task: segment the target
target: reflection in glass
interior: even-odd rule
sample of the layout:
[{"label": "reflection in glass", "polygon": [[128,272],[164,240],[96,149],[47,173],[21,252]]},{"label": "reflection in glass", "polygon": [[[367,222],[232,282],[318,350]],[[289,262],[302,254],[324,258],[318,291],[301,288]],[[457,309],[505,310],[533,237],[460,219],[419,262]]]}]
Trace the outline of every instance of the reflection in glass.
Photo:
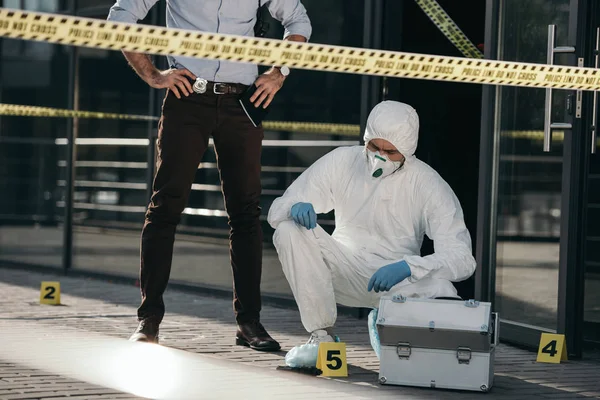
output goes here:
[{"label": "reflection in glass", "polygon": [[[542,151],[545,89],[501,87],[499,91],[499,105],[497,119],[498,151],[496,281],[496,305],[503,319],[556,330],[559,252],[561,178],[562,170],[562,132],[554,132],[552,150],[549,154]],[[501,60],[546,63],[549,24],[556,24],[556,46],[564,45],[568,34],[569,0],[526,0],[502,2],[503,17],[499,45]],[[553,122],[563,122],[565,118],[566,91],[555,90],[552,111]],[[566,63],[562,57],[555,57],[555,64]]]},{"label": "reflection in glass", "polygon": [[[0,213],[0,261],[6,263],[18,263],[58,268],[62,266],[63,242],[63,210],[57,206],[63,200],[64,192],[56,183],[62,179],[58,161],[65,158],[65,148],[56,145],[55,140],[66,136],[67,120],[57,118],[38,118],[5,116],[0,118]],[[0,41],[0,89],[2,103],[64,108],[68,107],[68,52],[61,46],[38,42],[8,39]],[[2,7],[48,12],[56,12],[63,3],[57,0],[20,1],[5,0],[1,3]]]},{"label": "reflection in glass", "polygon": [[[75,199],[74,268],[136,277],[139,272],[140,235],[147,203],[147,144],[126,146],[112,145],[78,145],[77,154]],[[197,173],[186,211],[182,216],[176,239],[171,277],[173,281],[216,286],[231,290],[231,271],[228,242],[229,229],[221,192],[215,153],[209,148]],[[361,76],[349,74],[332,74],[295,69],[271,106],[269,120],[280,120],[358,124],[360,112]],[[79,109],[141,115],[150,114],[150,89],[133,71],[119,52],[80,48],[78,52]],[[332,0],[328,1],[304,0],[314,29],[311,41],[360,47],[363,39],[363,16],[364,2],[360,0]],[[304,146],[300,147],[282,147],[264,146],[262,153],[263,171],[261,205],[264,218],[270,205],[305,168],[333,147]],[[112,138],[122,140],[146,140],[149,132],[156,134],[157,123],[148,124],[144,122],[80,119],[78,136],[83,139]],[[263,259],[263,292],[291,295],[274,250],[270,248],[271,228],[263,221],[265,248]],[[299,133],[266,131],[265,140],[347,140],[356,138]],[[284,30],[278,22],[270,20],[268,37],[281,38]],[[164,2],[158,2],[151,12],[164,8]],[[106,18],[97,7],[95,18]],[[164,96],[163,91],[151,90],[155,96]],[[143,23],[149,23],[153,20],[150,14]]]},{"label": "reflection in glass", "polygon": [[590,157],[590,161],[588,193],[587,224],[584,228],[587,236],[585,259],[585,278],[584,319],[584,339],[600,344],[600,153],[600,149],[597,154]]}]

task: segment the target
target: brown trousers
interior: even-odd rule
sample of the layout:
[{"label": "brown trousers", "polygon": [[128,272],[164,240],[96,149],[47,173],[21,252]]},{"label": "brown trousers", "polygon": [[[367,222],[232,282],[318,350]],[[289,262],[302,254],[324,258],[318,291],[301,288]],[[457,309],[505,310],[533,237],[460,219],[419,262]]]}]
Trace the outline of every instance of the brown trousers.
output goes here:
[{"label": "brown trousers", "polygon": [[262,267],[262,232],[260,220],[261,210],[259,203],[261,192],[261,150],[264,133],[262,127],[254,127],[237,101],[238,95],[205,93],[200,95],[194,93],[178,100],[169,90],[163,104],[157,143],[158,153],[157,170],[153,185],[153,194],[146,213],[141,242],[141,270],[140,274],[142,301],[138,311],[138,319],[153,317],[162,320],[165,310],[163,295],[169,279],[172,261],[175,232],[182,213],[187,204],[195,174],[208,145],[209,137],[213,137],[225,206],[230,228],[230,256],[233,273],[234,307],[237,322],[242,323],[259,318],[261,306],[260,286]]}]

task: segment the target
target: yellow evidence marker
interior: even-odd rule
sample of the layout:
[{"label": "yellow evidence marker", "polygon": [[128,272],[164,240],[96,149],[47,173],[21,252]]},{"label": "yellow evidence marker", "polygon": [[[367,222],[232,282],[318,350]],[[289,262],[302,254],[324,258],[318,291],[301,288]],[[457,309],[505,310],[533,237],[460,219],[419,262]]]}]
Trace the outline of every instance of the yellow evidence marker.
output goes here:
[{"label": "yellow evidence marker", "polygon": [[40,303],[50,305],[60,305],[60,282],[51,282],[47,281],[41,283],[40,296]]},{"label": "yellow evidence marker", "polygon": [[562,334],[554,334],[542,333],[541,335],[538,353],[536,362],[551,363],[559,363],[568,360],[567,353],[567,347],[565,341],[565,336]]},{"label": "yellow evidence marker", "polygon": [[337,377],[348,377],[346,355],[346,347],[345,343],[337,342],[324,342],[319,344],[319,347],[316,367],[322,371],[322,376]]}]

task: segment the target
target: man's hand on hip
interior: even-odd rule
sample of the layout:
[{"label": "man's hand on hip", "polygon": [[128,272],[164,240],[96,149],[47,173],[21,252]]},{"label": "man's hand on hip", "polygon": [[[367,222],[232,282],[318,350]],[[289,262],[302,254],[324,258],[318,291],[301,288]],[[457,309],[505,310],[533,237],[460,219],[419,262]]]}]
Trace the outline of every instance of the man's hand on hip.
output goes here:
[{"label": "man's hand on hip", "polygon": [[195,81],[196,77],[193,73],[186,69],[170,69],[163,71],[158,71],[149,78],[147,82],[151,87],[159,89],[167,88],[173,92],[179,100],[182,92],[186,97],[193,93],[192,84],[189,80],[188,77]]},{"label": "man's hand on hip", "polygon": [[255,83],[257,90],[249,100],[254,103],[255,107],[263,106],[263,108],[267,108],[272,101],[276,93],[280,90],[283,85],[285,78],[278,69],[272,68],[256,79]]},{"label": "man's hand on hip", "polygon": [[187,96],[193,92],[192,86],[187,77],[191,78],[195,81],[196,77],[193,73],[186,69],[171,69],[163,71],[159,71],[153,64],[149,56],[145,54],[132,52],[123,51],[124,56],[139,76],[148,84],[152,87],[160,89],[167,88],[173,92],[177,98],[181,98],[181,93]]},{"label": "man's hand on hip", "polygon": [[[255,83],[257,90],[249,100],[254,103],[255,107],[263,106],[263,108],[267,108],[272,101],[275,95],[281,88],[286,78],[280,71],[278,68],[271,68],[257,79]],[[293,34],[288,36],[285,40],[296,42],[307,42],[307,38],[301,35]]]}]

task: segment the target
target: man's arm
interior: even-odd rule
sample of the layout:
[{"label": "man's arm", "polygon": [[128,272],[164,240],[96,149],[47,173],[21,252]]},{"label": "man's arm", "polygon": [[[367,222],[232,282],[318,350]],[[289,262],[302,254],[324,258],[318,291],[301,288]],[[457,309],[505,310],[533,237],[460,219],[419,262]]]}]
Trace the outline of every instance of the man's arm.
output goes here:
[{"label": "man's arm", "polygon": [[[167,88],[173,92],[177,98],[181,98],[180,91],[186,96],[192,93],[192,85],[186,77],[187,76],[195,80],[196,78],[189,70],[185,69],[160,71],[153,65],[149,56],[145,54],[132,52],[122,51],[127,61],[141,78],[153,88]],[[135,23],[144,18],[158,0],[117,0],[115,4],[111,7],[107,20],[112,21],[131,23]]]},{"label": "man's arm", "polygon": [[[281,22],[285,30],[283,38],[288,40],[297,41],[309,41],[312,31],[311,23],[306,10],[300,0],[270,0],[267,6],[273,18]],[[301,37],[301,40],[296,40],[290,37]]]},{"label": "man's arm", "polygon": [[[270,0],[267,6],[272,16],[276,19],[281,22],[285,30],[283,39],[296,42],[307,42],[311,36],[312,28],[305,8],[299,0]],[[282,75],[277,67],[271,68],[258,78],[255,83],[257,90],[250,99],[257,108],[262,104],[263,108],[267,108],[272,101],[275,95],[282,87],[286,77]]]},{"label": "man's arm", "polygon": [[110,8],[107,20],[112,21],[130,23],[136,23],[140,20],[145,18],[149,11],[158,0],[117,0],[114,5]]},{"label": "man's arm", "polygon": [[334,208],[333,188],[333,184],[336,180],[336,171],[345,171],[344,166],[343,159],[345,153],[343,148],[337,148],[319,159],[303,172],[287,189],[284,194],[273,202],[268,213],[268,222],[275,229],[282,222],[291,218],[290,212],[293,205],[300,202],[311,203],[316,214],[322,214],[327,213]]},{"label": "man's arm", "polygon": [[441,279],[445,279],[456,282],[469,278],[474,272],[476,268],[476,262],[472,254],[472,246],[470,234],[465,226],[463,212],[458,199],[450,187],[440,176],[435,179],[431,179],[428,190],[425,201],[424,217],[426,222],[426,234],[434,243],[434,254],[423,257],[414,255],[403,257],[410,267],[411,273],[409,281],[414,282],[420,280],[426,276]]},{"label": "man's arm", "polygon": [[141,53],[122,51],[128,62],[140,77],[151,87],[159,89],[166,88],[172,91],[177,98],[181,98],[181,93],[188,97],[193,92],[192,83],[185,77],[189,77],[195,81],[196,77],[190,70],[184,68],[178,69],[170,69],[161,71],[156,68],[148,55]]}]

